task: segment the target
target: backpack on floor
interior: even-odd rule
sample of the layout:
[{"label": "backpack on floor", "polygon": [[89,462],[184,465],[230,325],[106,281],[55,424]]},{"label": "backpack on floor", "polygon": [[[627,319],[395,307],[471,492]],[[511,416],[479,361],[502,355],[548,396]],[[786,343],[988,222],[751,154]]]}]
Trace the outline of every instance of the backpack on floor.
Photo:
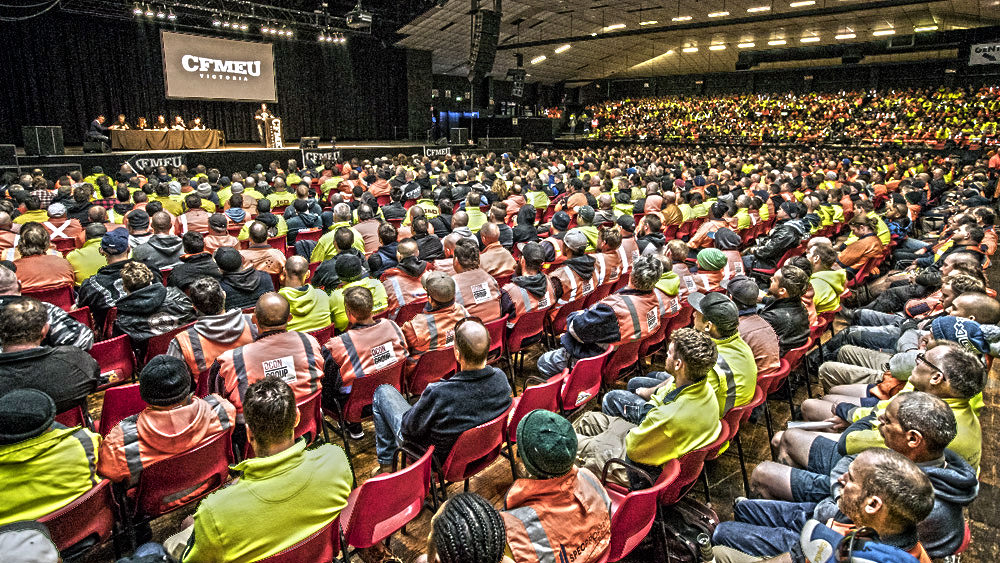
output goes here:
[{"label": "backpack on floor", "polygon": [[717,513],[708,505],[689,496],[683,498],[674,505],[662,508],[666,544],[668,552],[665,561],[669,563],[701,563],[700,547],[697,541],[698,535],[704,533],[711,538],[719,521]]}]

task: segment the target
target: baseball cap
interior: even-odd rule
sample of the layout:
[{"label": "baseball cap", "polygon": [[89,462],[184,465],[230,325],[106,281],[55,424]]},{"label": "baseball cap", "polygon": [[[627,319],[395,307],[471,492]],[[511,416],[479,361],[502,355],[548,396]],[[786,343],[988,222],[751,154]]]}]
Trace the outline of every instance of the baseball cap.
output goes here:
[{"label": "baseball cap", "polygon": [[101,244],[101,248],[107,253],[113,255],[118,255],[127,252],[129,247],[129,234],[125,228],[118,228],[107,233],[102,237]]},{"label": "baseball cap", "polygon": [[760,292],[759,286],[753,280],[746,276],[742,275],[732,277],[727,285],[727,290],[732,299],[737,305],[746,307],[755,306]]},{"label": "baseball cap", "polygon": [[566,234],[563,239],[564,244],[571,250],[575,252],[582,252],[588,247],[589,242],[585,234],[581,231],[577,229],[573,229]]},{"label": "baseball cap", "polygon": [[47,208],[47,212],[50,217],[61,217],[66,215],[67,211],[65,205],[59,202],[54,202]]},{"label": "baseball cap", "polygon": [[688,302],[693,308],[704,316],[706,320],[718,327],[721,332],[730,333],[738,329],[739,323],[739,312],[735,303],[720,292],[711,292],[707,294],[696,292],[688,295]]}]

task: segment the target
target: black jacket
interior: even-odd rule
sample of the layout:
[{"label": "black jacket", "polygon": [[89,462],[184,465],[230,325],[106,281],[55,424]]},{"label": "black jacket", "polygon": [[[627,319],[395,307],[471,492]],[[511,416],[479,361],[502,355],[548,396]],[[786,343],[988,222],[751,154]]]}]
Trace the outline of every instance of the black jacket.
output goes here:
[{"label": "black jacket", "polygon": [[[382,246],[368,258],[368,264],[371,275],[374,279],[379,279],[384,272],[389,269],[397,266],[397,242],[393,242],[389,244]],[[420,258],[424,259],[422,252]]]},{"label": "black jacket", "polygon": [[115,326],[117,334],[128,334],[134,344],[143,344],[150,338],[170,331],[194,320],[194,311],[192,303],[184,293],[175,287],[166,287],[154,282],[153,284],[129,294],[119,300],[117,305],[118,311]]},{"label": "black jacket", "polygon": [[265,272],[250,268],[230,273],[224,273],[219,283],[226,294],[226,310],[249,308],[254,306],[261,295],[275,290],[271,276]]},{"label": "black jacket", "polygon": [[81,308],[85,306],[89,307],[94,317],[95,326],[102,327],[108,311],[116,305],[117,301],[126,295],[121,279],[121,269],[134,260],[126,260],[101,267],[96,274],[85,280],[78,291],[77,307]]},{"label": "black jacket", "polygon": [[96,390],[99,379],[100,369],[95,359],[88,353],[78,348],[70,346],[46,347],[44,346],[16,352],[0,353],[0,397],[11,390],[28,388],[40,390],[50,395],[56,404],[57,413],[68,410],[78,405],[84,405],[86,397]]},{"label": "black jacket", "polygon": [[181,263],[175,266],[168,277],[168,285],[179,288],[183,291],[187,289],[195,280],[201,277],[211,277],[217,279],[221,279],[222,273],[215,262],[213,256],[206,252],[196,254],[180,256]]},{"label": "black jacket", "polygon": [[381,207],[382,214],[385,219],[401,219],[405,217],[407,212],[401,202],[392,202]]},{"label": "black jacket", "polygon": [[451,233],[451,223],[452,215],[443,215],[443,214],[435,217],[428,222],[433,227],[435,236],[442,238]]},{"label": "black jacket", "polygon": [[796,220],[787,220],[776,225],[772,230],[769,236],[760,241],[753,251],[754,263],[752,267],[764,269],[773,269],[786,251],[798,245],[802,237],[807,231],[803,222]]},{"label": "black jacket", "polygon": [[810,334],[810,329],[808,313],[800,299],[786,298],[767,301],[760,313],[761,317],[771,325],[778,337],[780,354],[784,355],[790,350],[802,346],[808,341]]},{"label": "black jacket", "polygon": [[414,237],[419,249],[419,256],[421,260],[430,261],[444,257],[442,241],[435,235],[426,234],[418,237]]}]

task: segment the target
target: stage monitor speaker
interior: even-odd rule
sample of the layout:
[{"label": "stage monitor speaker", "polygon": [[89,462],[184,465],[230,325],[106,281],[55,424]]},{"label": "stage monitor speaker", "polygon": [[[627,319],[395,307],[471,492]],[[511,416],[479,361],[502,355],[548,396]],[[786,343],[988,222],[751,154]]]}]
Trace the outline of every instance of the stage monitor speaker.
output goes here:
[{"label": "stage monitor speaker", "polygon": [[0,144],[0,165],[5,166],[12,166],[16,165],[16,150],[15,145]]},{"label": "stage monitor speaker", "polygon": [[450,130],[451,138],[451,144],[456,145],[464,145],[468,143],[469,137],[469,128],[453,128]]},{"label": "stage monitor speaker", "polygon": [[449,138],[441,136],[443,137],[438,138],[436,142],[435,143],[439,146],[443,147],[448,145],[448,139]]},{"label": "stage monitor speaker", "polygon": [[305,149],[307,148],[314,149],[318,148],[320,137],[316,136],[312,137],[300,137],[300,148]]},{"label": "stage monitor speaker", "polygon": [[65,154],[62,128],[58,126],[22,126],[22,133],[24,141],[25,154],[35,156],[62,155]]},{"label": "stage monitor speaker", "polygon": [[490,10],[478,10],[473,17],[473,34],[469,59],[469,81],[476,81],[492,73],[499,37],[501,18],[501,13]]}]

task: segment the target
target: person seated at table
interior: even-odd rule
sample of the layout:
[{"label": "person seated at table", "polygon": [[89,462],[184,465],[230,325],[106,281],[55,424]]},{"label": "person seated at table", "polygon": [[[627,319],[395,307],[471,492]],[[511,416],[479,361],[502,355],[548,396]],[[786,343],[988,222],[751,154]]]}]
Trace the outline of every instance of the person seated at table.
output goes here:
[{"label": "person seated at table", "polygon": [[106,119],[103,114],[97,116],[91,123],[85,138],[89,141],[97,141],[105,143],[111,142],[107,135],[109,128],[103,125]]},{"label": "person seated at table", "polygon": [[126,116],[123,114],[118,114],[116,122],[109,126],[109,129],[116,130],[127,130],[131,129],[130,125],[126,122]]},{"label": "person seated at table", "polygon": [[184,119],[180,115],[176,115],[174,119],[172,124],[170,128],[172,130],[187,130]]},{"label": "person seated at table", "polygon": [[146,117],[138,117],[135,128],[137,130],[148,130],[149,126]]},{"label": "person seated at table", "polygon": [[156,130],[165,131],[169,129],[169,125],[164,115],[160,113],[157,117],[151,129]]},{"label": "person seated at table", "polygon": [[201,117],[196,117],[189,123],[188,130],[206,130],[207,128],[203,122]]}]

